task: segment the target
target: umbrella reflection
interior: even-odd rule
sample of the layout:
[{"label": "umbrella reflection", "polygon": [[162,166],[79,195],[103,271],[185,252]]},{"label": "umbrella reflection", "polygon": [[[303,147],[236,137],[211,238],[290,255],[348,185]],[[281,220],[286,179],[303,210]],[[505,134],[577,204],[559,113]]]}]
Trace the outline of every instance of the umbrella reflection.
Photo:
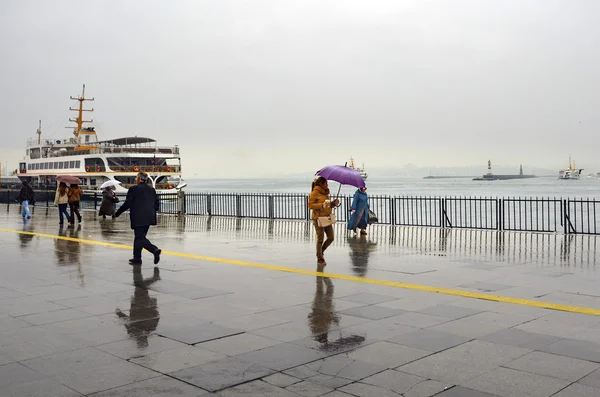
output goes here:
[{"label": "umbrella reflection", "polygon": [[[341,336],[341,329],[339,332],[340,338],[333,341],[329,341],[329,335],[332,325],[339,326],[340,322],[340,315],[335,311],[334,298],[334,285],[329,277],[316,276],[316,289],[311,312],[308,317],[309,321],[309,327],[315,341],[321,344],[320,350],[333,351],[350,346],[362,343],[366,338],[358,335],[352,335],[348,337]],[[323,273],[323,265],[317,267],[318,272]]]},{"label": "umbrella reflection", "polygon": [[151,285],[160,280],[160,276],[158,267],[154,267],[154,273],[152,277],[144,279],[142,275],[141,266],[134,266],[133,271],[133,282],[135,286],[134,294],[131,298],[129,316],[124,313],[117,307],[116,312],[117,316],[127,321],[124,325],[130,338],[136,341],[138,348],[142,349],[148,347],[148,338],[150,334],[156,330],[159,322],[159,314],[157,301],[157,297],[150,297],[148,289]]}]

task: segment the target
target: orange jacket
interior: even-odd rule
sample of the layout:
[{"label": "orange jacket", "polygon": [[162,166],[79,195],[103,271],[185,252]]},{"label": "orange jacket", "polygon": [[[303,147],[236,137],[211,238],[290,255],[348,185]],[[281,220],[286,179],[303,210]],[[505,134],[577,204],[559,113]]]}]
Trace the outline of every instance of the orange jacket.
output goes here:
[{"label": "orange jacket", "polygon": [[331,206],[327,208],[323,208],[323,204],[325,201],[330,199],[329,191],[330,190],[317,185],[313,190],[310,195],[309,199],[308,206],[312,211],[312,219],[315,220],[319,217],[325,217],[331,215],[332,211]]}]

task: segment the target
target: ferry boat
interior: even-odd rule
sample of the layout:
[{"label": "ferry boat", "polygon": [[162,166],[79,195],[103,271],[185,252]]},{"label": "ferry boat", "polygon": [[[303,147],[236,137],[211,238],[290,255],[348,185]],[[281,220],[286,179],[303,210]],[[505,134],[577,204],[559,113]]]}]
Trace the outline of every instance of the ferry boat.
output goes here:
[{"label": "ferry boat", "polygon": [[580,179],[582,170],[584,169],[580,169],[576,168],[575,163],[571,161],[571,157],[569,155],[569,167],[566,169],[560,170],[558,179],[573,179],[577,180]]},{"label": "ferry boat", "polygon": [[348,167],[353,169],[357,171],[363,179],[364,180],[366,180],[368,176],[368,175],[365,170],[363,162],[362,167],[356,167],[355,164],[354,160],[351,156],[350,158],[350,162]]},{"label": "ferry boat", "polygon": [[56,178],[61,175],[77,176],[82,182],[81,188],[85,191],[97,191],[104,182],[114,180],[121,182],[116,188],[116,192],[124,192],[135,183],[137,173],[143,171],[149,175],[149,180],[158,193],[174,193],[185,185],[181,177],[181,163],[178,145],[170,147],[159,146],[154,139],[146,137],[131,136],[102,141],[98,140],[94,127],[83,127],[83,123],[90,123],[94,120],[83,120],[83,112],[93,112],[95,109],[83,109],[83,102],[95,100],[92,98],[85,98],[85,84],[81,96],[69,98],[79,102],[78,108],[69,110],[78,112],[77,118],[68,119],[77,125],[65,128],[74,128],[73,137],[58,140],[42,139],[41,120],[37,132],[37,138],[28,140],[23,161],[18,164],[17,176],[22,180],[27,180],[40,187],[55,186]]}]

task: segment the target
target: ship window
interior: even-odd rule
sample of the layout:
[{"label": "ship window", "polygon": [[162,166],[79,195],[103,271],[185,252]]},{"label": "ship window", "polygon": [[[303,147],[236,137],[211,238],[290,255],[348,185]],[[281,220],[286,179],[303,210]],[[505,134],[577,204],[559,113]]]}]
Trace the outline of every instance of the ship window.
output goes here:
[{"label": "ship window", "polygon": [[47,163],[44,163],[44,169],[48,169],[49,167],[49,163],[45,162]]},{"label": "ship window", "polygon": [[90,178],[90,184],[91,186],[95,186],[96,184],[96,179],[92,178]]},{"label": "ship window", "polygon": [[68,167],[72,169],[75,168],[75,161],[70,161],[70,167]]},{"label": "ship window", "polygon": [[54,162],[54,167],[52,168],[57,169],[59,168],[58,163],[59,162]]},{"label": "ship window", "polygon": [[79,169],[81,164],[81,163],[79,160],[77,161],[76,162],[75,168]]},{"label": "ship window", "polygon": [[64,167],[64,162],[59,162],[58,164],[58,168],[61,169],[65,168]]}]

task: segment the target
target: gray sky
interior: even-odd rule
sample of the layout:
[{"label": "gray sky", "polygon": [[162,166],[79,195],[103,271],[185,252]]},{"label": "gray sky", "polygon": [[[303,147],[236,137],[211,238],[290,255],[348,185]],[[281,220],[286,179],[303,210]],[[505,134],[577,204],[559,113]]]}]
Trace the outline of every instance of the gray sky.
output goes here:
[{"label": "gray sky", "polygon": [[484,172],[488,157],[496,164],[525,164],[556,169],[566,166],[570,153],[581,167],[598,168],[600,140],[600,59],[597,52],[600,36],[600,0],[514,0],[360,1],[354,0],[148,1],[58,1],[4,0],[0,2],[0,118],[2,124],[0,160],[15,169],[28,137],[33,137],[40,118],[47,136],[68,137],[69,95],[78,95],[84,82],[96,110],[93,114],[101,140],[132,135],[153,137],[164,145],[181,145],[185,177],[247,177],[313,171],[327,164],[345,162],[350,155],[370,168],[401,166],[408,163],[430,166],[481,165]]}]

